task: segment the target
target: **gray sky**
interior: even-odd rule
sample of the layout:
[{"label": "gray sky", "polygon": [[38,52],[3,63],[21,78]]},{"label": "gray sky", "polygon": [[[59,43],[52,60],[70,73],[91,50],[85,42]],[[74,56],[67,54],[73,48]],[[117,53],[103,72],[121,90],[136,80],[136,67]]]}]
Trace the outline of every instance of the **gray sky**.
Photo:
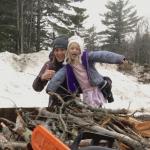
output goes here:
[{"label": "gray sky", "polygon": [[[101,12],[102,14],[108,10],[105,8],[105,4],[106,4],[108,0],[85,0],[81,3],[79,3],[80,6],[86,8],[88,10],[89,16],[89,17],[85,23],[85,26],[88,27],[92,26],[94,24],[97,28],[98,32],[99,31],[104,28],[102,24],[101,23],[101,19],[102,19],[99,15]],[[130,0],[130,2],[128,6],[133,5],[131,6],[135,6],[135,8],[137,11],[137,15],[139,16],[143,16],[149,19],[150,19],[150,8],[148,2],[149,4],[149,0]]]}]

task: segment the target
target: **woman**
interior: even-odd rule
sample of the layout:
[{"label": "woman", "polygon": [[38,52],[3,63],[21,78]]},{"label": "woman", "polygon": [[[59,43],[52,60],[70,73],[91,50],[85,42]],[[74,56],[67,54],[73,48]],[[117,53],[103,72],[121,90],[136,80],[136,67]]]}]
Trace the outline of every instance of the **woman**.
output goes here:
[{"label": "woman", "polygon": [[72,36],[69,40],[68,46],[66,54],[66,61],[67,65],[57,72],[56,74],[49,83],[46,90],[48,93],[53,92],[55,92],[59,86],[65,79],[66,77],[67,81],[67,86],[69,91],[73,93],[77,91],[77,89],[81,88],[83,95],[83,99],[85,103],[91,106],[96,108],[100,107],[106,102],[106,98],[108,98],[104,95],[103,88],[104,90],[108,82],[104,82],[104,77],[100,75],[97,71],[94,66],[95,62],[107,63],[116,64],[121,64],[125,62],[125,57],[121,55],[114,53],[106,51],[95,51],[91,52],[83,51],[84,47],[84,44],[82,39],[78,36]]},{"label": "woman", "polygon": [[[49,61],[46,62],[43,66],[37,77],[35,79],[32,86],[33,86],[33,89],[38,92],[42,91],[48,82],[54,75],[59,69],[63,67],[63,62],[65,58],[65,54],[67,49],[68,42],[68,38],[63,36],[59,37],[58,37],[54,40],[53,47],[52,51],[49,56]],[[67,100],[70,95],[67,91],[66,81],[64,81],[59,87],[56,92],[62,96],[63,98]],[[49,101],[49,107],[52,103],[52,99],[50,96]]]}]

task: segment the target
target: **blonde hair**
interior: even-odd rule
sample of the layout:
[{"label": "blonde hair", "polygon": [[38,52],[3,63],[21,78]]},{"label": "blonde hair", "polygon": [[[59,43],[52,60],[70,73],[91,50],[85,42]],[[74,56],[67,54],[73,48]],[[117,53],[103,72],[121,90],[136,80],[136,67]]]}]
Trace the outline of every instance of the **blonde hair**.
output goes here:
[{"label": "blonde hair", "polygon": [[[66,52],[64,64],[72,64],[73,62],[76,63],[81,63],[82,61],[81,60],[82,54],[83,52],[81,50],[79,45],[77,45],[79,44],[74,42],[70,44],[67,49],[67,52]],[[71,45],[74,43],[78,46],[80,50],[80,55],[79,53],[78,60],[77,58],[75,62],[73,61],[72,60],[70,56],[70,53],[69,52]]]},{"label": "blonde hair", "polygon": [[70,46],[74,43],[75,43],[79,46],[81,53],[79,56],[79,62],[81,62],[81,58],[84,47],[84,40],[80,37],[76,35],[73,36],[68,39],[68,45],[66,54],[64,62],[64,64],[70,63],[69,64],[72,62],[70,57],[69,52]]}]

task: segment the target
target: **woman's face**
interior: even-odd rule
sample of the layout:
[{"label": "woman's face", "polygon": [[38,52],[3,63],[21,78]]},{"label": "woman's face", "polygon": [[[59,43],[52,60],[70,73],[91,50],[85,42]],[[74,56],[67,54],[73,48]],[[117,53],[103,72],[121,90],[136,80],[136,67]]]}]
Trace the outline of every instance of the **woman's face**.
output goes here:
[{"label": "woman's face", "polygon": [[63,62],[65,58],[66,49],[62,48],[56,48],[54,51],[54,55],[56,58],[58,62]]},{"label": "woman's face", "polygon": [[76,43],[71,43],[68,50],[70,59],[71,59],[71,61],[77,60],[78,59],[80,54],[81,54],[81,51],[79,45]]}]

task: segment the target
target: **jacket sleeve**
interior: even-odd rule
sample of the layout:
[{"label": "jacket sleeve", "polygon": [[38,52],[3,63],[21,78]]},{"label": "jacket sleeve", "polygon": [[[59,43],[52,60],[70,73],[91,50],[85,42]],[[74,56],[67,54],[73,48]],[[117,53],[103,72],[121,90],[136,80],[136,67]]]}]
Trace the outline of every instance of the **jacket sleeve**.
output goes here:
[{"label": "jacket sleeve", "polygon": [[45,72],[46,68],[49,63],[50,62],[46,62],[43,66],[40,72],[39,73],[39,74],[35,79],[33,82],[32,86],[35,91],[40,92],[43,90],[48,81],[47,80],[43,80],[42,82],[41,77],[41,75]]},{"label": "jacket sleeve", "polygon": [[49,82],[47,87],[46,90],[47,94],[49,92],[56,92],[56,91],[63,82],[64,82],[66,73],[66,67],[65,66],[59,70],[52,78]]},{"label": "jacket sleeve", "polygon": [[88,55],[88,60],[92,62],[94,62],[107,63],[112,64],[122,64],[124,59],[125,59],[125,56],[112,52],[106,51],[91,51],[93,52],[89,52]]}]

